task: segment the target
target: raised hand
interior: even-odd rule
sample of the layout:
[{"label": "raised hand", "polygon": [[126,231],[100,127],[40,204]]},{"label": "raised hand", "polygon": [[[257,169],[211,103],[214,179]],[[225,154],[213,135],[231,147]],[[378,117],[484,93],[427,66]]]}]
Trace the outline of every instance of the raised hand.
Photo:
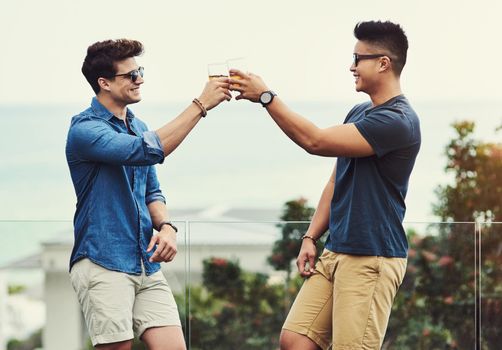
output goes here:
[{"label": "raised hand", "polygon": [[252,102],[258,102],[260,96],[262,92],[269,90],[267,86],[264,82],[261,77],[252,73],[245,73],[239,70],[231,69],[230,72],[230,90],[241,92],[236,98],[235,100],[246,99]]},{"label": "raised hand", "polygon": [[232,97],[229,88],[229,79],[225,77],[220,78],[214,78],[207,82],[204,89],[200,95],[199,100],[207,110],[209,110],[215,107],[223,101],[225,100],[230,101]]}]

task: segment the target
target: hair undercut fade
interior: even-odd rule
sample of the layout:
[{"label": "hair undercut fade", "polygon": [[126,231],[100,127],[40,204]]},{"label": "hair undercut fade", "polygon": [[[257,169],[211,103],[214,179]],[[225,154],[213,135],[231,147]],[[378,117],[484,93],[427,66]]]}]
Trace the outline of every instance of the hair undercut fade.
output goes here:
[{"label": "hair undercut fade", "polygon": [[383,22],[379,21],[368,21],[366,22],[359,22],[354,29],[354,36],[359,40],[370,44],[384,51],[383,53],[388,54],[392,61],[393,72],[399,77],[406,62],[408,46],[408,40],[404,31],[400,25],[387,21]]},{"label": "hair undercut fade", "polygon": [[88,47],[86,56],[81,69],[83,74],[96,94],[98,94],[100,90],[98,82],[98,78],[103,77],[108,78],[112,78],[116,73],[115,63],[125,59],[141,55],[144,51],[143,45],[140,41],[125,39],[118,39],[116,40],[107,40],[94,43]]}]

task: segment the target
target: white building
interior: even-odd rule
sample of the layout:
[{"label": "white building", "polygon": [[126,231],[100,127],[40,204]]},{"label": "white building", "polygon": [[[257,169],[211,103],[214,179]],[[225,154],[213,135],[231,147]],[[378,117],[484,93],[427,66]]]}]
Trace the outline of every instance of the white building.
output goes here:
[{"label": "white building", "polygon": [[[43,278],[43,273],[40,262],[40,253],[23,257],[0,268],[0,349],[5,349],[9,339],[25,339],[33,333],[43,327],[45,323],[45,303],[43,299],[42,285],[40,282]],[[9,283],[13,283],[18,286],[21,280],[25,280],[22,292],[9,295],[8,290]],[[38,280],[39,283],[33,282]]]}]

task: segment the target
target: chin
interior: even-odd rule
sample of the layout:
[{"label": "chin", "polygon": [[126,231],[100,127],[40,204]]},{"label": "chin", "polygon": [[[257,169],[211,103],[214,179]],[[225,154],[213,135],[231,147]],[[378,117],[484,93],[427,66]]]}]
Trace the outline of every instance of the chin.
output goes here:
[{"label": "chin", "polygon": [[138,97],[132,98],[129,100],[128,104],[134,104],[140,102],[142,98],[139,95]]},{"label": "chin", "polygon": [[357,90],[357,92],[361,91],[361,85],[359,81],[357,83],[356,81],[354,88],[356,92]]},{"label": "chin", "polygon": [[365,87],[359,84],[358,83],[355,87],[356,92],[366,92],[366,89],[364,88]]}]

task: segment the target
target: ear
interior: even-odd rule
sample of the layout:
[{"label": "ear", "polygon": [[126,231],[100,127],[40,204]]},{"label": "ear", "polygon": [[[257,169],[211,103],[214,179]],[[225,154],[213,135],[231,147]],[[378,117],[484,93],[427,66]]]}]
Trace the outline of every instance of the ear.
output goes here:
[{"label": "ear", "polygon": [[106,79],[101,77],[99,78],[98,79],[98,83],[101,89],[102,90],[106,91],[110,91],[110,85],[108,79]]},{"label": "ear", "polygon": [[385,56],[380,58],[380,65],[379,72],[381,72],[390,71],[391,67],[391,61],[389,57]]}]

